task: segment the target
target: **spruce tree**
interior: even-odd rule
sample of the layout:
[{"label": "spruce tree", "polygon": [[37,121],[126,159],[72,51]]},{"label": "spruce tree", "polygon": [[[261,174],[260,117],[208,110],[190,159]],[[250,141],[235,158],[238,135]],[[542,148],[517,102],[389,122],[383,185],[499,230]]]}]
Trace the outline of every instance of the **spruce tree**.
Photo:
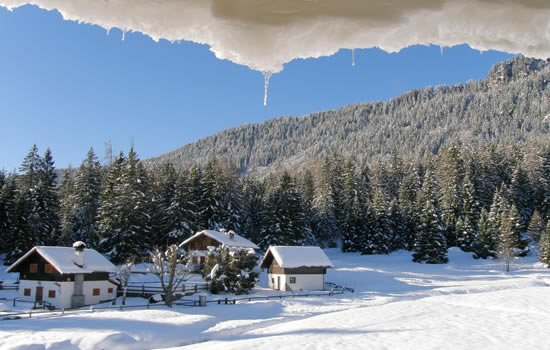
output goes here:
[{"label": "spruce tree", "polygon": [[540,237],[546,226],[542,217],[539,211],[535,210],[529,221],[527,231],[529,239],[533,242],[539,242]]},{"label": "spruce tree", "polygon": [[515,250],[518,246],[520,244],[517,236],[513,214],[511,215],[510,211],[503,213],[501,220],[501,224],[498,231],[497,256],[503,260],[505,266],[505,270],[507,273],[510,269],[510,264],[512,260],[515,256]]},{"label": "spruce tree", "polygon": [[94,249],[98,247],[99,243],[97,217],[100,204],[101,196],[102,170],[93,148],[90,148],[85,158],[76,173],[74,179],[74,192],[72,197],[72,201],[76,208],[72,221],[72,225],[73,241],[80,240],[85,242],[87,246]]},{"label": "spruce tree", "polygon": [[482,209],[479,220],[478,224],[478,228],[474,242],[473,248],[474,258],[478,259],[480,258],[485,259],[496,256],[496,241],[498,232],[492,224],[489,218],[489,213],[484,209]]},{"label": "spruce tree", "polygon": [[539,261],[547,265],[547,267],[550,267],[550,225],[547,224],[547,225],[545,229],[540,237],[539,246],[539,256],[538,254]]},{"label": "spruce tree", "polygon": [[428,165],[418,202],[419,214],[419,224],[414,246],[413,260],[414,262],[435,264],[448,262],[446,240],[443,231],[443,225],[439,211],[437,200],[437,191],[433,171],[430,165]]}]

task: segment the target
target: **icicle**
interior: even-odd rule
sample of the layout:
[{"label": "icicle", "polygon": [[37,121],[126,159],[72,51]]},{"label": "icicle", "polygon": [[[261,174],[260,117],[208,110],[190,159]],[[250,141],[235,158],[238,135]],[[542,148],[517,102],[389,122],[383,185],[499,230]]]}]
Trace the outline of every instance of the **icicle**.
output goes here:
[{"label": "icicle", "polygon": [[441,54],[442,57],[443,55],[444,47],[442,46],[440,46]]},{"label": "icicle", "polygon": [[268,105],[267,104],[267,97],[269,82],[270,76],[271,78],[272,73],[268,72],[263,72],[264,78],[264,106]]},{"label": "icicle", "polygon": [[126,29],[123,29],[122,32],[122,42],[123,40],[124,42],[125,38]]},{"label": "icicle", "polygon": [[106,35],[109,36],[111,28],[107,28],[106,31]]},{"label": "icicle", "polygon": [[355,57],[354,50],[356,50],[352,48],[351,50],[352,56],[352,66],[355,66]]}]

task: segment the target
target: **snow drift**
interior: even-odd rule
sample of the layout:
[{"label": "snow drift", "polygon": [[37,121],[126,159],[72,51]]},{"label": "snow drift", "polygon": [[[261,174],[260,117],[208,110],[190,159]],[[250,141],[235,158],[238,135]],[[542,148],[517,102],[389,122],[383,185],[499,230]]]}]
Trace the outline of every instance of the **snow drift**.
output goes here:
[{"label": "snow drift", "polygon": [[0,5],[10,9],[27,4],[33,4],[46,9],[58,9],[65,19],[96,24],[108,30],[115,27],[125,31],[136,31],[148,35],[155,40],[164,39],[172,41],[185,40],[208,45],[218,58],[232,61],[259,71],[274,73],[281,71],[285,63],[297,58],[306,58],[332,55],[342,48],[363,48],[378,47],[391,53],[413,44],[435,44],[443,47],[466,43],[478,50],[498,50],[541,58],[550,57],[550,1],[543,0],[395,0],[390,3],[386,1],[342,0],[159,0],[155,1],[137,0],[104,0],[100,1],[78,0],[0,0]]}]

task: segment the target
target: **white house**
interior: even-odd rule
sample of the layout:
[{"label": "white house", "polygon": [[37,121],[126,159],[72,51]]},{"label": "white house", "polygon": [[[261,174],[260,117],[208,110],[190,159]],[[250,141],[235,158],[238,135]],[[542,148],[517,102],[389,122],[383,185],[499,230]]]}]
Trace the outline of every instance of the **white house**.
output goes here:
[{"label": "white house", "polygon": [[109,273],[116,272],[116,267],[98,252],[92,249],[85,249],[84,242],[76,242],[73,247],[37,246],[33,248],[8,268],[6,272],[19,272],[19,293],[22,300],[35,301],[39,303],[45,301],[57,308],[72,308],[95,304],[115,298],[117,294],[117,283],[109,279]]},{"label": "white house", "polygon": [[233,250],[244,249],[259,249],[257,245],[232,231],[227,232],[223,231],[203,230],[195,234],[180,244],[180,247],[183,248],[190,253],[191,258],[190,265],[195,270],[201,269],[206,261],[206,257],[210,247],[216,248],[222,246]]},{"label": "white house", "polygon": [[326,269],[333,267],[332,263],[320,247],[312,246],[270,246],[264,256],[259,267],[268,269],[269,288],[284,291],[311,290],[325,290],[325,281]]}]

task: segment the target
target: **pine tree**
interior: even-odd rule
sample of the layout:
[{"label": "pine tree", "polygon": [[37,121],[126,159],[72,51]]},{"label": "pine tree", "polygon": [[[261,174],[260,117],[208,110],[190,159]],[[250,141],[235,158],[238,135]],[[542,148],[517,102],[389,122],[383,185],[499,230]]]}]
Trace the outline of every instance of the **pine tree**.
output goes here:
[{"label": "pine tree", "polygon": [[533,196],[532,190],[527,175],[519,164],[517,165],[512,176],[510,187],[510,199],[517,209],[520,219],[521,231],[526,231],[532,211],[532,206],[531,204]]},{"label": "pine tree", "polygon": [[374,246],[370,253],[373,254],[386,254],[390,252],[390,229],[391,229],[386,210],[386,205],[384,196],[380,190],[375,192],[374,199],[372,206],[374,225],[372,225],[373,242]]},{"label": "pine tree", "polygon": [[446,240],[443,233],[443,225],[439,211],[437,200],[437,191],[433,171],[430,165],[428,165],[418,202],[418,206],[420,215],[418,228],[414,246],[413,261],[423,263],[448,263]]},{"label": "pine tree", "polygon": [[479,220],[477,233],[475,238],[473,247],[474,249],[474,258],[478,259],[480,258],[485,259],[496,256],[496,240],[498,232],[492,224],[489,218],[489,213],[484,209],[482,209]]},{"label": "pine tree", "polygon": [[480,210],[480,205],[475,196],[475,189],[473,184],[471,181],[469,176],[466,176],[462,190],[463,206],[463,217],[459,218],[460,222],[460,228],[457,223],[457,244],[463,251],[467,252],[474,251],[474,247],[478,229],[477,225],[479,220]]},{"label": "pine tree", "polygon": [[74,240],[73,233],[73,220],[77,209],[74,200],[74,187],[73,172],[71,168],[70,168],[64,172],[58,190],[60,202],[60,236],[57,243],[63,246],[69,246],[73,243],[80,239]]},{"label": "pine tree", "polygon": [[400,188],[399,197],[399,206],[401,214],[403,220],[404,230],[401,238],[405,245],[405,249],[412,251],[414,248],[414,243],[416,235],[416,231],[418,226],[418,217],[416,205],[417,199],[417,195],[422,185],[421,172],[419,166],[415,166],[410,163],[406,172],[403,182]]},{"label": "pine tree", "polygon": [[264,200],[265,188],[262,182],[251,179],[245,179],[243,182],[243,213],[241,227],[241,234],[252,241],[257,242],[261,240],[261,235],[262,229],[265,225],[264,221],[265,217],[265,209]]},{"label": "pine tree", "polygon": [[181,243],[186,237],[186,232],[181,232],[179,223],[181,223],[180,208],[177,198],[178,193],[177,184],[178,178],[176,170],[171,163],[166,163],[162,168],[158,170],[158,175],[151,181],[153,188],[152,202],[153,206],[152,231],[155,233],[157,245],[164,246]]},{"label": "pine tree", "polygon": [[150,219],[152,212],[150,205],[150,198],[148,176],[132,147],[126,160],[122,153],[112,164],[110,174],[102,196],[102,204],[99,210],[99,218],[98,223],[101,239],[99,248],[115,263],[121,263],[131,256],[144,258],[148,255],[154,245],[158,243],[152,233]]},{"label": "pine tree", "polygon": [[547,225],[545,229],[540,237],[539,246],[539,256],[538,254],[539,261],[547,265],[547,267],[550,267],[550,225],[547,224]]},{"label": "pine tree", "polygon": [[442,214],[442,219],[445,229],[445,234],[448,246],[457,246],[457,236],[456,223],[459,218],[463,216],[462,190],[462,186],[464,175],[464,165],[460,156],[459,147],[455,144],[441,153],[440,157],[438,170],[440,171],[439,177],[440,193],[440,202]]},{"label": "pine tree", "polygon": [[53,158],[50,149],[47,149],[40,163],[38,175],[39,183],[34,193],[36,209],[39,216],[40,222],[38,235],[39,239],[38,244],[43,245],[48,245],[55,244],[59,238],[60,228],[60,219],[58,214],[60,205],[57,193],[57,186],[55,170]]},{"label": "pine tree", "polygon": [[268,195],[269,211],[266,231],[262,241],[260,241],[260,246],[264,249],[271,245],[292,245],[296,246],[313,244],[314,239],[310,228],[307,224],[300,194],[297,190],[292,177],[286,172],[280,177],[278,186]]},{"label": "pine tree", "polygon": [[539,211],[537,210],[536,209],[530,219],[527,230],[529,239],[533,242],[539,242],[540,237],[546,226],[542,217]]},{"label": "pine tree", "polygon": [[9,244],[13,241],[16,230],[16,205],[17,191],[15,179],[15,174],[6,175],[3,171],[0,171],[0,254],[9,252],[12,249]]},{"label": "pine tree", "polygon": [[333,241],[336,237],[340,237],[339,212],[337,200],[337,195],[334,190],[338,187],[334,185],[334,179],[331,178],[333,172],[330,158],[327,157],[323,162],[320,170],[318,186],[317,187],[313,204],[316,214],[312,221],[313,233],[318,240],[323,243]]},{"label": "pine tree", "polygon": [[74,179],[74,192],[72,197],[72,201],[76,209],[72,221],[73,242],[79,240],[85,242],[87,246],[94,249],[98,247],[99,243],[97,217],[100,204],[101,196],[102,170],[93,148],[90,148],[85,159],[76,172]]},{"label": "pine tree", "polygon": [[515,257],[515,249],[520,245],[516,231],[514,220],[510,212],[505,212],[501,219],[501,224],[499,230],[498,240],[497,247],[497,256],[503,260],[505,265],[505,270],[507,273],[510,269],[510,264],[511,260]]}]

